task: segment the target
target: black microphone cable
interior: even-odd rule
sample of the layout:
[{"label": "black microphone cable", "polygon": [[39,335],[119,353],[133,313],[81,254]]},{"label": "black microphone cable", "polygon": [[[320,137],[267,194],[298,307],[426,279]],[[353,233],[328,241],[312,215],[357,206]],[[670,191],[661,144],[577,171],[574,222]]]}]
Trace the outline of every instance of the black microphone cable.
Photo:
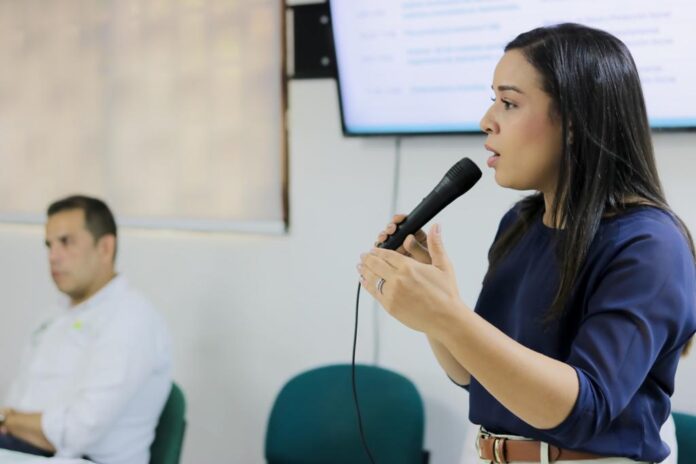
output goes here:
[{"label": "black microphone cable", "polygon": [[[352,390],[357,418],[360,437],[362,446],[369,459],[371,464],[375,464],[375,460],[368,445],[365,437],[360,408],[357,394],[355,364],[357,339],[359,306],[361,286],[359,282],[358,285],[356,298],[355,319],[355,323],[352,352],[351,376],[352,384]],[[394,216],[398,196],[401,153],[401,137],[395,137],[395,154],[394,177],[391,212]],[[374,365],[378,364],[379,358],[379,344],[380,346],[378,320],[379,314],[377,310],[378,303],[375,299],[374,314],[375,314],[374,325],[374,343],[375,341]]]},{"label": "black microphone cable", "polygon": [[[415,232],[453,201],[471,188],[480,178],[482,174],[479,168],[468,158],[463,158],[450,168],[443,178],[436,186],[430,194],[424,198],[414,210],[397,227],[395,232],[386,238],[384,242],[378,245],[381,248],[396,250],[403,242],[406,237]],[[357,340],[359,303],[361,285],[359,282],[356,299],[355,326],[354,333],[351,371],[353,395],[362,445],[371,463],[376,464],[365,438],[358,398],[355,377],[355,360]]]},{"label": "black microphone cable", "polygon": [[356,411],[360,437],[363,448],[369,459],[372,464],[376,463],[365,438],[362,420],[357,393],[355,372],[356,364],[355,362],[356,352],[358,324],[359,304],[360,298],[361,284],[358,283],[356,299],[355,320],[355,324],[353,342],[352,357],[351,372],[353,397]]}]

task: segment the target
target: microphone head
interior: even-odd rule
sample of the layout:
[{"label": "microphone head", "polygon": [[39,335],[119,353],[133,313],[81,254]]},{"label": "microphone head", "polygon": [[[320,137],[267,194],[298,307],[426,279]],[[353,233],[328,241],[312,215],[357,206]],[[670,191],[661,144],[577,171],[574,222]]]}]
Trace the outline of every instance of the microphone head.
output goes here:
[{"label": "microphone head", "polygon": [[474,162],[467,157],[464,157],[450,168],[444,177],[449,180],[454,188],[456,188],[458,194],[460,195],[471,189],[482,176],[482,172]]},{"label": "microphone head", "polygon": [[406,218],[402,223],[398,225],[396,231],[378,246],[382,248],[394,250],[398,248],[409,234],[413,233],[419,229],[450,203],[467,191],[481,178],[482,174],[479,168],[470,159],[465,157],[452,166],[439,183]]}]

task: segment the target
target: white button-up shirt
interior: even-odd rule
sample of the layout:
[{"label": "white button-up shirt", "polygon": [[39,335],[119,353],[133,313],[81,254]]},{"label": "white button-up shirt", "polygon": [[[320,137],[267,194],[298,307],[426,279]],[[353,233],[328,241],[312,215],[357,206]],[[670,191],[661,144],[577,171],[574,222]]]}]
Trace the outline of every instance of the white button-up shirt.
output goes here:
[{"label": "white button-up shirt", "polygon": [[84,455],[101,464],[148,464],[149,450],[160,414],[171,388],[171,359],[168,333],[161,317],[141,295],[129,286],[123,277],[117,276],[97,293],[81,304],[70,308],[67,303],[58,316],[43,324],[33,333],[18,376],[14,380],[5,404],[21,412],[41,412],[43,433],[56,449],[56,457],[80,457]]}]

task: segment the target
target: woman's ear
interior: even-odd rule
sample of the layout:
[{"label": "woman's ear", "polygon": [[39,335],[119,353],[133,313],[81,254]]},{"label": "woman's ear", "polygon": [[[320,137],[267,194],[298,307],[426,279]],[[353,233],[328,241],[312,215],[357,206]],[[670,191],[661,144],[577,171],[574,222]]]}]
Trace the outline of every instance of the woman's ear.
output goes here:
[{"label": "woman's ear", "polygon": [[572,122],[568,121],[568,127],[566,131],[566,144],[568,145],[572,145],[574,140],[574,134]]}]

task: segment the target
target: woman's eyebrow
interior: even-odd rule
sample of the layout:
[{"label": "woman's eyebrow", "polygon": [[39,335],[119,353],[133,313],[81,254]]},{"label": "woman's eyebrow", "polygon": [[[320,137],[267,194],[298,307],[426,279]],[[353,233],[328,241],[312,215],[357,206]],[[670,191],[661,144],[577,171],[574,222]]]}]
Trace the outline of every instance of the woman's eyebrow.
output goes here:
[{"label": "woman's eyebrow", "polygon": [[[521,94],[525,94],[522,90],[515,86],[511,85],[500,85],[497,87],[498,91],[513,91],[517,92]],[[495,87],[491,86],[492,90],[493,89]]]}]

